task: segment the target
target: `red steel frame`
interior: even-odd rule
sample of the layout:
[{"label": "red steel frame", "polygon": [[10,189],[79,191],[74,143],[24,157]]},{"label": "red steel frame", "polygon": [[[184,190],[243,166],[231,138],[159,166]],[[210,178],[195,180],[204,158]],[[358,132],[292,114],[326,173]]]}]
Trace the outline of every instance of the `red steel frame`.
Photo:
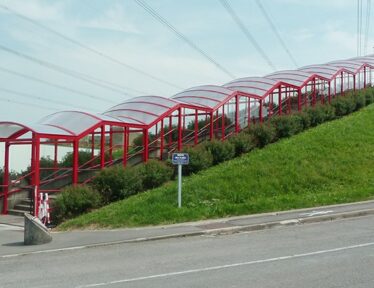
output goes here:
[{"label": "red steel frame", "polygon": [[[292,113],[292,99],[297,99],[297,106],[296,110],[300,111],[303,106],[314,105],[319,101],[324,104],[326,97],[326,88],[328,102],[332,98],[348,89],[366,88],[368,84],[372,85],[374,64],[374,57],[358,57],[352,59],[328,63],[327,65],[305,67],[300,70],[306,71],[311,75],[304,79],[300,85],[295,85],[292,75],[297,76],[299,72],[286,71],[263,77],[278,81],[270,88],[263,91],[262,95],[245,92],[249,88],[262,89],[257,87],[248,85],[240,86],[240,79],[224,86],[217,86],[216,90],[204,89],[202,85],[201,91],[220,93],[218,87],[227,87],[229,92],[220,100],[198,93],[194,96],[180,97],[175,96],[170,99],[182,100],[160,115],[151,112],[139,111],[155,116],[155,120],[149,123],[142,122],[125,115],[120,117],[110,119],[81,112],[96,119],[97,123],[77,134],[64,127],[51,124],[44,124],[59,129],[62,133],[44,133],[22,124],[10,122],[0,122],[0,125],[12,125],[20,127],[18,131],[7,137],[0,139],[5,144],[4,163],[4,173],[2,189],[3,205],[2,214],[8,214],[8,198],[11,194],[19,192],[21,189],[11,189],[12,184],[9,178],[10,174],[10,146],[15,145],[31,145],[31,172],[23,177],[31,177],[30,186],[35,188],[35,200],[34,215],[38,215],[39,192],[53,192],[57,190],[44,190],[39,187],[44,184],[40,176],[42,169],[40,165],[40,153],[41,145],[48,144],[54,145],[54,171],[62,170],[57,166],[58,152],[58,146],[62,144],[71,144],[73,148],[73,164],[71,168],[71,184],[76,184],[80,183],[79,172],[85,170],[84,166],[90,164],[87,169],[101,169],[114,163],[113,155],[114,145],[113,137],[117,134],[123,134],[123,142],[121,146],[123,152],[122,165],[127,166],[130,159],[130,133],[143,133],[142,161],[146,161],[151,157],[149,148],[156,147],[161,153],[155,156],[162,160],[165,148],[167,152],[179,151],[186,145],[197,145],[201,139],[201,132],[207,132],[209,140],[218,137],[223,141],[232,134],[237,133],[243,128],[257,121],[261,122],[275,115],[280,115]],[[91,137],[91,161],[82,165],[79,161],[79,142],[86,137]],[[338,68],[337,72],[329,77],[327,75],[328,70],[327,66]],[[205,105],[192,100],[203,100],[215,102],[215,105]],[[256,106],[258,102],[258,114],[254,118],[252,107]],[[175,144],[173,138],[175,118],[177,138]],[[150,141],[149,134],[153,130],[156,140]],[[96,144],[98,144],[100,152],[97,157],[94,152]],[[199,127],[199,121],[205,119],[205,127]],[[100,135],[100,142],[95,143],[95,135]],[[233,119],[233,123],[228,126],[226,118]],[[312,97],[310,101],[305,97],[310,91]],[[188,123],[194,123],[192,129],[187,129]],[[363,77],[363,87],[357,86]],[[100,159],[99,164],[92,162],[96,158]],[[109,152],[109,161],[106,160],[106,152]],[[241,121],[241,113],[244,113],[244,121]],[[108,136],[108,148],[106,141]],[[354,83],[351,88],[350,82]]]}]

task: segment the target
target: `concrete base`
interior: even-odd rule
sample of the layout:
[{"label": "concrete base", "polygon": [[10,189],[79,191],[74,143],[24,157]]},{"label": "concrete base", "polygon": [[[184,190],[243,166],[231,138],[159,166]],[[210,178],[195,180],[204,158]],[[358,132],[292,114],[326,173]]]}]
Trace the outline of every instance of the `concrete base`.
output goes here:
[{"label": "concrete base", "polygon": [[48,243],[52,241],[52,236],[51,236],[49,231],[48,230],[41,222],[38,218],[31,215],[27,213],[25,213],[24,218],[25,222],[24,227],[24,244],[27,245],[36,245]]}]

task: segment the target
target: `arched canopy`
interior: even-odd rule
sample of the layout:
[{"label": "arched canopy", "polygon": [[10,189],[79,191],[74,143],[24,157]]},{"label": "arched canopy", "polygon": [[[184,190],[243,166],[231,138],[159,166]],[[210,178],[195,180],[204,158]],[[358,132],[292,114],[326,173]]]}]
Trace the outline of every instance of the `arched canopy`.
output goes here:
[{"label": "arched canopy", "polygon": [[242,78],[236,79],[228,83],[223,85],[225,87],[235,91],[238,91],[253,95],[260,98],[264,98],[265,97],[281,85],[281,81],[273,79],[262,77],[246,77]]},{"label": "arched canopy", "polygon": [[19,137],[23,135],[28,132],[32,132],[38,134],[49,135],[72,136],[73,135],[64,130],[59,128],[41,124],[25,125],[27,124],[12,122],[0,122],[0,139],[10,139]]},{"label": "arched canopy", "polygon": [[207,85],[203,86],[199,86],[187,89],[171,97],[172,99],[176,100],[192,105],[200,107],[200,109],[204,109],[214,110],[224,104],[229,100],[235,95],[235,91],[229,89],[225,87],[212,85]]},{"label": "arched canopy", "polygon": [[137,125],[147,126],[151,126],[165,115],[173,112],[180,106],[179,102],[172,99],[159,96],[140,96],[128,100],[120,104],[114,106],[107,110],[103,115],[113,117],[120,119],[123,123]]},{"label": "arched canopy", "polygon": [[347,60],[343,60],[339,61],[334,61],[326,63],[328,64],[328,65],[340,68],[343,68],[350,72],[352,74],[357,74],[362,69],[366,66],[372,66],[370,65],[365,63],[357,62],[359,61]]},{"label": "arched canopy", "polygon": [[62,111],[47,116],[42,119],[37,123],[42,125],[56,128],[65,131],[65,134],[73,135],[74,136],[78,136],[86,131],[91,128],[101,123],[102,119],[98,116],[86,112],[74,111]]},{"label": "arched canopy", "polygon": [[342,71],[349,72],[344,69],[344,68],[334,66],[325,64],[321,64],[319,65],[312,65],[306,66],[299,68],[299,71],[301,71],[314,74],[329,81],[333,80],[338,74],[339,76]]},{"label": "arched canopy", "polygon": [[316,75],[315,74],[304,71],[296,70],[283,70],[285,71],[280,71],[264,76],[268,78],[284,82],[285,83],[301,88],[305,86],[308,82],[314,79]]},{"label": "arched canopy", "polygon": [[368,65],[369,66],[372,68],[374,68],[374,57],[357,57],[353,58],[347,59],[347,61],[353,61]]}]

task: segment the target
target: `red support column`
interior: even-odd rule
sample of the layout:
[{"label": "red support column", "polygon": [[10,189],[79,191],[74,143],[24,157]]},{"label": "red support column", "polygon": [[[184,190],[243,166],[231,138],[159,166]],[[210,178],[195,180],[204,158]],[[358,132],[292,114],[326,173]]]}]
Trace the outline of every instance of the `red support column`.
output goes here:
[{"label": "red support column", "polygon": [[35,187],[34,194],[34,216],[38,217],[39,210],[40,194],[39,196],[40,186],[40,139],[37,135],[34,139],[35,143],[34,170],[34,183]]},{"label": "red support column", "polygon": [[239,116],[239,97],[238,94],[235,98],[235,132],[238,133],[240,129]]},{"label": "red support column", "polygon": [[168,146],[170,150],[170,147],[172,143],[173,140],[172,137],[173,132],[172,131],[173,127],[172,129],[172,116],[170,116],[169,119],[169,129],[168,134],[169,132],[169,137]]},{"label": "red support column", "polygon": [[334,99],[337,95],[337,83],[336,82],[337,78],[335,78],[334,81]]},{"label": "red support column", "polygon": [[146,162],[148,161],[149,157],[149,140],[148,129],[143,129],[143,161]]},{"label": "red support column", "polygon": [[302,96],[301,89],[299,89],[297,90],[298,96],[298,111],[301,112],[302,108]]},{"label": "red support column", "polygon": [[197,145],[198,143],[198,128],[199,130],[198,123],[198,111],[196,108],[195,113],[195,117],[194,132],[194,145]]},{"label": "red support column", "polygon": [[329,81],[328,84],[328,101],[330,105],[331,102],[331,81]]},{"label": "red support column", "polygon": [[101,128],[101,134],[100,155],[100,166],[102,170],[105,166],[105,126],[104,124]]},{"label": "red support column", "polygon": [[313,93],[312,94],[312,106],[314,107],[316,103],[316,82],[315,77],[312,84]]},{"label": "red support column", "polygon": [[114,127],[110,126],[109,135],[109,161],[112,162],[113,160],[113,128]]},{"label": "red support column", "polygon": [[180,107],[178,110],[178,137],[177,150],[180,151],[181,151],[182,147],[182,110]]},{"label": "red support column", "polygon": [[2,190],[3,190],[4,195],[3,198],[3,207],[2,214],[8,214],[8,203],[9,183],[9,155],[10,145],[7,141],[5,144],[5,152],[4,165],[3,184],[4,185]]},{"label": "red support column", "polygon": [[259,101],[259,120],[261,124],[263,121],[263,103],[262,99],[260,100]]},{"label": "red support column", "polygon": [[164,159],[163,158],[164,144],[164,121],[162,118],[161,122],[160,135],[160,160]]},{"label": "red support column", "polygon": [[364,67],[364,90],[366,87],[366,67]]},{"label": "red support column", "polygon": [[224,140],[225,138],[225,112],[224,105],[222,105],[222,111],[221,126],[221,140]]},{"label": "red support column", "polygon": [[248,117],[247,121],[248,123],[248,127],[250,127],[251,121],[251,98],[248,97],[247,99],[248,101],[248,108],[247,106],[248,111],[247,112],[248,114],[247,118]]},{"label": "red support column", "polygon": [[356,91],[356,75],[353,75],[353,90]]},{"label": "red support column", "polygon": [[343,92],[344,86],[344,85],[343,81],[344,83],[343,72],[341,72],[341,95],[344,95],[344,90]]},{"label": "red support column", "polygon": [[213,132],[214,127],[212,126],[214,126],[214,122],[213,117],[214,113],[212,111],[210,114],[210,129],[209,133],[210,139],[211,140],[213,139],[214,131]]},{"label": "red support column", "polygon": [[282,114],[282,93],[281,88],[280,86],[278,93],[278,108],[279,110],[278,113],[280,117]]},{"label": "red support column", "polygon": [[129,132],[128,127],[124,127],[123,142],[123,166],[125,167],[127,164],[128,151],[129,137]]},{"label": "red support column", "polygon": [[73,165],[72,170],[73,168],[72,179],[72,184],[75,185],[78,183],[78,178],[79,160],[79,140],[74,140],[73,143]]},{"label": "red support column", "polygon": [[95,132],[93,132],[91,138],[91,157],[94,158],[95,156],[94,152],[95,146]]},{"label": "red support column", "polygon": [[57,170],[58,166],[58,140],[54,140],[54,169]]}]

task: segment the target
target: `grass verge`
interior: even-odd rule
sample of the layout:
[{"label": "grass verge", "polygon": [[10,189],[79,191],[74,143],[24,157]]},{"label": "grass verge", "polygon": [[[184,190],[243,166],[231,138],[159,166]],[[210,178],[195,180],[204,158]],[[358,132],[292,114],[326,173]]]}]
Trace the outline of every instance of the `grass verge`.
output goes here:
[{"label": "grass verge", "polygon": [[374,104],[340,120],[329,122],[291,138],[280,141],[263,149],[254,151],[241,157],[224,163],[195,175],[183,179],[183,208],[177,209],[177,182],[170,182],[163,186],[112,204],[61,224],[58,229],[64,230],[82,228],[114,228],[176,223],[180,222],[283,210],[374,199]]}]

